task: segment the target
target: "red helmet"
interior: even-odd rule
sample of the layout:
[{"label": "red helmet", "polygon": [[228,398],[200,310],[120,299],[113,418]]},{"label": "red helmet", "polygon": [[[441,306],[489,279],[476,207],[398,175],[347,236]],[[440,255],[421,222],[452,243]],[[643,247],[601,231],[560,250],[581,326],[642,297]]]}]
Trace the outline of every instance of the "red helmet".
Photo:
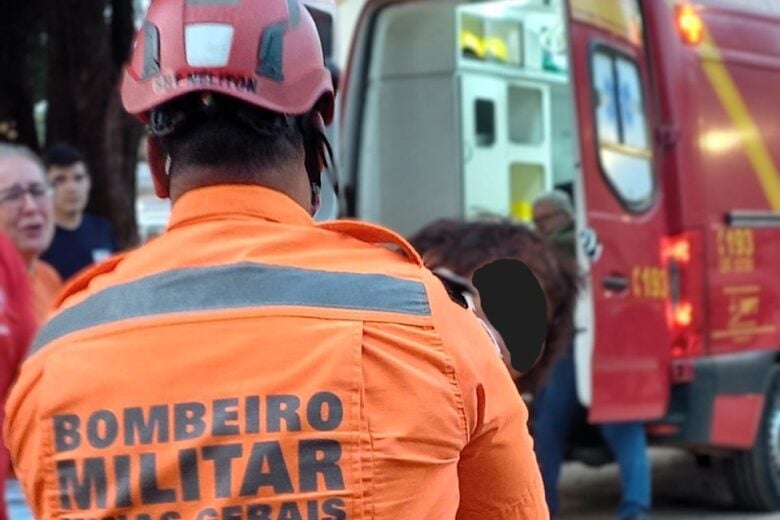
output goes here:
[{"label": "red helmet", "polygon": [[320,113],[326,125],[333,117],[333,84],[330,71],[326,66],[316,26],[308,11],[300,0],[154,0],[149,8],[146,19],[135,40],[130,61],[125,70],[121,88],[121,95],[125,110],[148,122],[150,110],[173,99],[192,92],[207,91],[220,93],[274,112],[297,115],[304,114],[314,109]]}]

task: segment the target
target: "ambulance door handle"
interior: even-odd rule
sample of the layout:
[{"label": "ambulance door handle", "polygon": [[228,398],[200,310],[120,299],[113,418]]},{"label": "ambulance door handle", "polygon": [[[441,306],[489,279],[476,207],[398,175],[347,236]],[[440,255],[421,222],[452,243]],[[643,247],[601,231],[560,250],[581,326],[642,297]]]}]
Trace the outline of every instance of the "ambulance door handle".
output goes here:
[{"label": "ambulance door handle", "polygon": [[629,281],[627,277],[621,274],[613,273],[602,278],[602,283],[605,288],[610,291],[618,293],[622,293],[628,290],[629,286]]}]

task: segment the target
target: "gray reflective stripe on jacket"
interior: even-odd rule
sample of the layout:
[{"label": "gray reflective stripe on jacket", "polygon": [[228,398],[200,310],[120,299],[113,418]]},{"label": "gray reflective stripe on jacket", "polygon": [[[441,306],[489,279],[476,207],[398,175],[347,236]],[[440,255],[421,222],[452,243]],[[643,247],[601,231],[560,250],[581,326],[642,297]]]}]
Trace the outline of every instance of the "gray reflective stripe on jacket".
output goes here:
[{"label": "gray reflective stripe on jacket", "polygon": [[431,315],[425,287],[422,283],[379,274],[346,273],[277,266],[255,263],[239,263],[219,266],[186,268],[168,271],[105,289],[54,316],[42,329],[33,343],[32,352],[65,335],[93,327],[135,318],[187,312],[275,306],[297,306],[387,312],[423,316]]}]

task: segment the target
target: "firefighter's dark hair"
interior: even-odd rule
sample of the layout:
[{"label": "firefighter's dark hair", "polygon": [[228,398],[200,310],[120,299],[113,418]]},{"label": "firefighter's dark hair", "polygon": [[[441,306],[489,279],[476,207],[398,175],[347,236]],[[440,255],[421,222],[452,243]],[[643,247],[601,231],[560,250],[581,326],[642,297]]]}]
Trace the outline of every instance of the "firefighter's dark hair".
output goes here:
[{"label": "firefighter's dark hair", "polygon": [[303,135],[296,117],[268,111],[216,94],[185,96],[154,110],[151,115],[151,131],[159,140],[163,150],[170,158],[172,176],[179,168],[195,166],[216,166],[229,168],[240,176],[242,172],[249,178],[259,169],[274,168],[303,155]]}]

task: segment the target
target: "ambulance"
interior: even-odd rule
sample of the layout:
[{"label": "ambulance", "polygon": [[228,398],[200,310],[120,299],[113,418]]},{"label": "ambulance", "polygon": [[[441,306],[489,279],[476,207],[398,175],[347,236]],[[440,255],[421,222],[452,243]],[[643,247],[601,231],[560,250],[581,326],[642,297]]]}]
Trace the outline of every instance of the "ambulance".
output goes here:
[{"label": "ambulance", "polygon": [[[570,191],[575,202],[581,246],[577,256],[586,280],[579,302],[576,353],[578,395],[591,422],[638,420],[645,422],[652,443],[683,447],[697,454],[723,459],[737,502],[754,510],[780,510],[780,68],[780,2],[773,0],[511,0],[493,2],[447,0],[366,0],[352,34],[348,62],[339,80],[340,112],[333,142],[337,144],[339,199],[326,199],[324,212],[382,223],[408,236],[434,219],[492,214],[528,221],[535,196],[554,188]],[[334,30],[337,8],[331,1],[308,2],[320,29],[327,60],[335,62]]]}]

